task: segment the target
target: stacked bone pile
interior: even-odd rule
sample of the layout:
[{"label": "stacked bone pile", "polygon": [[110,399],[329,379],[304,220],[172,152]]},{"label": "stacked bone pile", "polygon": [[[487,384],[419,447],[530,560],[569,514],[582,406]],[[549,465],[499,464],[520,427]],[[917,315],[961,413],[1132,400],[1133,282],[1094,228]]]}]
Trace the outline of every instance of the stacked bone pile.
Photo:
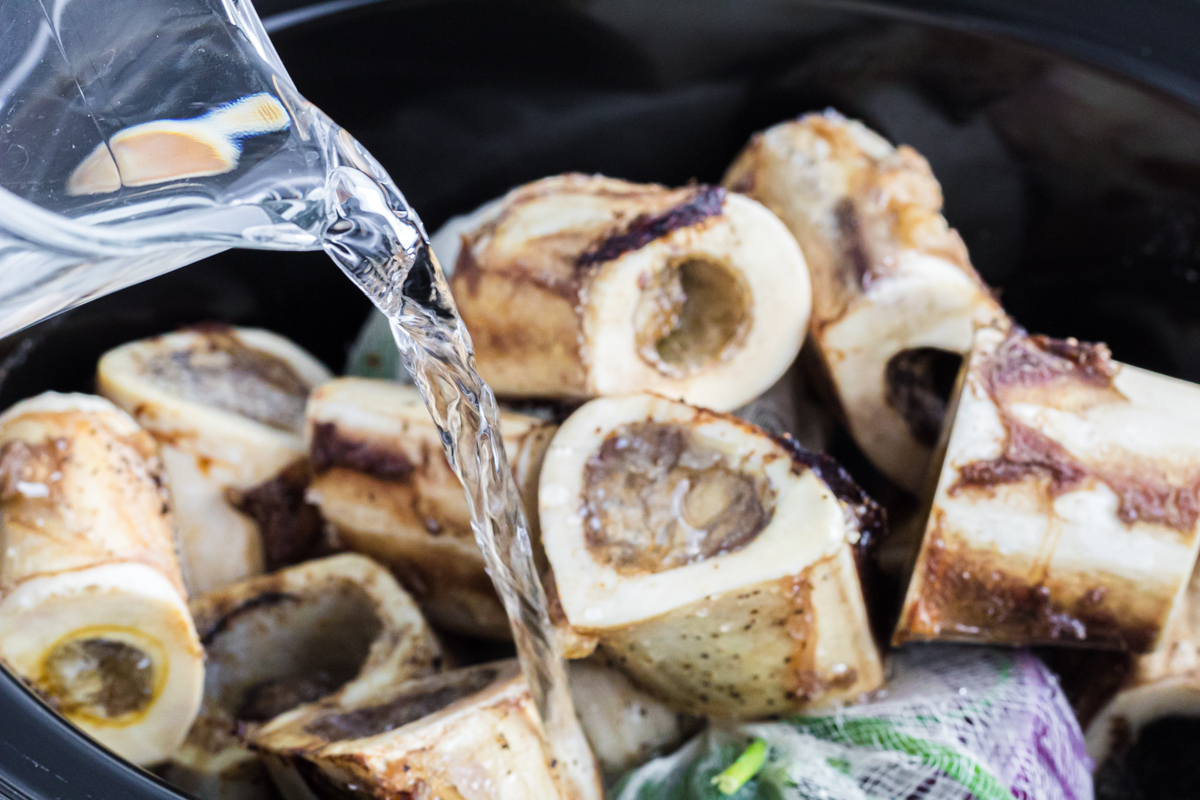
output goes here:
[{"label": "stacked bone pile", "polygon": [[[1113,361],[1104,345],[1030,335],[1011,320],[972,268],[963,242],[941,215],[941,189],[920,155],[829,111],[782,124],[753,137],[719,186],[668,188],[576,174],[537,180],[447,224],[434,240],[485,379],[509,405],[499,427],[531,526],[584,730],[607,781],[644,764],[614,791],[644,797],[1090,797],[1090,755],[1105,771],[1127,770],[1141,730],[1166,714],[1200,713],[1199,589],[1188,589],[1200,542],[1200,388]],[[511,659],[510,630],[470,530],[469,506],[416,389],[399,380],[333,376],[300,348],[268,332],[209,325],[128,344],[100,360],[97,397],[46,394],[0,415],[0,657],[72,720],[106,744],[205,800],[332,797],[539,798],[571,796],[558,764],[546,758],[531,693]],[[825,449],[835,425],[847,431],[892,508],[876,503]],[[1070,663],[1075,711],[1038,657],[997,647],[1042,647],[1053,665]]]}]

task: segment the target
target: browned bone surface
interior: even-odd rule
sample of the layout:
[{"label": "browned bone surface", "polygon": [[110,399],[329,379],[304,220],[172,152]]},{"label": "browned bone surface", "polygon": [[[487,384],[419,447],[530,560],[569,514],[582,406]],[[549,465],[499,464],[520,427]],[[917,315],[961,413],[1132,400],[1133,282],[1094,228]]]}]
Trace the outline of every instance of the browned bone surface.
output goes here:
[{"label": "browned bone surface", "polygon": [[1029,335],[1017,328],[1006,335],[993,330],[978,334],[916,567],[894,641],[939,638],[1018,644],[1057,643],[1145,652],[1157,644],[1195,554],[1200,505],[1200,441],[1192,429],[1193,387],[1116,363],[1104,345]]},{"label": "browned bone surface", "polygon": [[1137,597],[1139,585],[1116,575],[1069,576],[1069,582],[1046,579],[1031,583],[1027,571],[1014,570],[1011,558],[1006,559],[957,544],[954,540],[939,536],[927,544],[923,577],[924,588],[920,602],[910,607],[905,622],[909,630],[945,632],[952,638],[986,638],[998,630],[1005,641],[1026,642],[1088,643],[1094,646],[1123,647],[1142,652],[1153,645],[1160,629],[1152,604],[1121,604],[1121,598]]},{"label": "browned bone surface", "polygon": [[925,159],[907,145],[895,146],[860,123],[831,111],[806,114],[756,134],[729,168],[723,184],[733,191],[743,191],[772,210],[787,226],[801,246],[812,278],[811,367],[863,453],[896,485],[918,495],[940,433],[961,355],[970,349],[972,332],[982,326],[1006,326],[1007,316],[973,268],[961,238],[942,216],[942,190]]},{"label": "browned bone surface", "polygon": [[1061,393],[1069,393],[1065,406],[1125,400],[1111,383],[1119,368],[1105,345],[1014,334],[1007,338],[998,352],[988,363],[985,379],[991,397],[1000,410],[1008,437],[1001,457],[964,465],[951,492],[1017,482],[1030,478],[1040,479],[1051,498],[1081,486],[1089,477],[1107,484],[1119,498],[1118,515],[1127,525],[1139,521],[1159,523],[1186,533],[1193,531],[1200,512],[1200,462],[1191,467],[1192,480],[1173,480],[1154,459],[1148,459],[1131,452],[1114,452],[1102,461],[1085,462],[1040,432],[1012,418],[1004,409],[1013,403],[1043,400],[1053,406]]},{"label": "browned bone surface", "polygon": [[309,483],[309,465],[303,459],[286,468],[273,479],[244,491],[226,489],[226,498],[237,510],[254,520],[258,527],[262,540],[265,570],[270,572],[327,554],[328,548],[324,540],[322,519],[318,507],[305,501],[305,492]]},{"label": "browned bone surface", "polygon": [[[312,480],[305,498],[318,507],[338,547],[367,555],[389,568],[421,603],[423,612],[436,626],[465,635],[502,639],[510,636],[508,622],[489,578],[470,524],[470,512],[462,486],[445,455],[439,433],[415,386],[358,378],[343,378],[328,382],[315,390],[308,408],[308,437]],[[531,416],[502,412],[500,432],[531,523],[531,533],[536,537],[536,481],[541,459],[556,426]]]},{"label": "browned bone surface", "polygon": [[462,680],[439,686],[422,685],[378,705],[322,716],[305,726],[305,732],[332,742],[374,736],[391,731],[441,710],[482,690],[497,678],[499,671],[492,669],[481,669],[467,674]]},{"label": "browned bone surface", "polygon": [[[37,566],[54,553],[61,569],[79,569],[108,563],[139,562],[151,566],[183,591],[179,567],[171,543],[158,535],[169,536],[170,507],[154,440],[143,431],[119,435],[99,415],[69,411],[37,410],[22,415],[13,430],[54,432],[28,440],[4,431],[0,452],[0,511],[3,515],[7,551],[0,561],[0,597],[25,580],[47,573]],[[91,515],[77,483],[81,480],[93,480],[102,469],[108,481],[129,483],[141,487],[130,499],[130,505],[119,512],[128,526],[126,531],[111,531],[108,539],[97,535],[85,525]],[[23,484],[47,487],[47,497],[28,496],[20,491]],[[110,538],[119,534],[123,541]]]},{"label": "browned bone surface", "polygon": [[676,711],[724,719],[749,719],[851,701],[879,686],[883,676],[862,593],[859,556],[883,528],[883,513],[831,458],[809,452],[787,437],[776,438],[739,418],[644,394],[593,400],[563,424],[543,463],[540,508],[545,549],[553,572],[554,610],[574,658],[591,652],[591,648]]},{"label": "browned bone surface", "polygon": [[622,230],[611,234],[600,240],[578,256],[575,263],[581,268],[615,259],[627,252],[636,250],[680,228],[693,226],[708,218],[721,215],[726,191],[720,187],[703,185],[696,188],[691,198],[659,214],[640,214]]},{"label": "browned bone surface", "polygon": [[[925,159],[914,149],[903,144],[881,159],[871,156],[849,131],[846,119],[811,113],[790,124],[804,129],[828,147],[823,157],[845,174],[840,196],[832,193],[807,199],[797,198],[787,179],[765,154],[765,133],[756,134],[729,170],[724,182],[728,188],[757,199],[781,217],[797,237],[813,272],[813,324],[816,332],[842,318],[850,304],[878,278],[887,275],[897,250],[909,248],[945,259],[977,278],[960,235],[943,223],[941,188]],[[833,224],[814,224],[810,213],[827,211]],[[803,161],[816,174],[821,164]]]},{"label": "browned bone surface", "polygon": [[[472,333],[480,372],[500,392],[520,396],[587,397],[586,367],[579,347],[583,339],[579,294],[588,273],[599,264],[650,243],[680,227],[700,224],[719,209],[724,190],[705,187],[673,190],[657,185],[644,185],[580,175],[567,175],[523,186],[506,197],[505,206],[514,209],[549,195],[581,193],[601,199],[612,208],[606,217],[528,240],[518,251],[511,251],[490,237],[507,220],[507,213],[464,236],[451,283],[458,311]],[[514,358],[539,365],[534,371],[508,363]]]},{"label": "browned bone surface", "polygon": [[335,422],[316,422],[313,426],[310,447],[310,459],[314,473],[322,474],[334,468],[349,469],[384,481],[405,482],[418,467],[404,452],[343,433]]},{"label": "browned bone surface", "polygon": [[502,798],[578,800],[579,795],[571,791],[573,766],[544,756],[544,738],[528,689],[514,662],[498,662],[417,681],[384,687],[355,702],[335,702],[295,711],[274,720],[255,735],[254,746],[274,764],[323,797],[454,798]]},{"label": "browned bone surface", "polygon": [[171,782],[197,796],[255,798],[269,792],[270,782],[257,754],[248,749],[247,740],[265,723],[296,708],[327,704],[348,693],[357,694],[438,672],[444,661],[439,644],[410,599],[386,570],[362,556],[344,554],[307,562],[206,594],[192,602],[191,611],[201,631],[206,652],[206,685],[202,710],[184,745],[161,771]]}]

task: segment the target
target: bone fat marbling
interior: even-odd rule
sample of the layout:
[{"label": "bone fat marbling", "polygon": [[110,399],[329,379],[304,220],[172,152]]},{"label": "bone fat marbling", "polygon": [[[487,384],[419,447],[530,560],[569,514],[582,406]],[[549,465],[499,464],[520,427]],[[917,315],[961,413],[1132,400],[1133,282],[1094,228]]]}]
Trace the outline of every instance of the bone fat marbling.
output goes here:
[{"label": "bone fat marbling", "polygon": [[1170,614],[1182,596],[1198,552],[1197,519],[1200,507],[1200,387],[1112,361],[1105,346],[982,328],[977,334],[944,441],[945,454],[932,495],[926,528],[894,640],[948,639],[1009,644],[1077,644],[1145,652],[1157,646]]}]

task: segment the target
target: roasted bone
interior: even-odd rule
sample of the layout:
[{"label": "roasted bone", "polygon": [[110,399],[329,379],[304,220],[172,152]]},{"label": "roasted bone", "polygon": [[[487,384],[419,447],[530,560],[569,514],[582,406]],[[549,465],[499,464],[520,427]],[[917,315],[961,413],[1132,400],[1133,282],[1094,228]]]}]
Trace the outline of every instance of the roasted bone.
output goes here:
[{"label": "roasted bone", "polygon": [[856,545],[865,545],[881,521],[879,510],[830,459],[806,452],[789,439],[777,440],[738,419],[648,395],[590,401],[567,420],[556,435],[545,458],[539,491],[543,541],[567,625],[574,636],[599,643],[601,652],[635,680],[682,712],[729,718],[757,717],[850,699],[877,687],[882,679],[879,656],[871,636],[856,564]]},{"label": "roasted bone", "polygon": [[580,800],[565,791],[565,765],[548,762],[543,750],[543,735],[532,698],[515,661],[482,665],[388,688],[355,702],[326,703],[300,709],[278,718],[258,732],[253,744],[264,756],[285,800],[307,800],[345,793],[355,796],[433,798],[470,798],[474,800]]},{"label": "roasted bone", "polygon": [[946,397],[975,328],[985,325],[1007,327],[1006,315],[972,268],[962,241],[941,215],[942,192],[926,161],[910,147],[896,147],[865,127],[831,111],[780,124],[756,135],[730,168],[724,184],[763,203],[783,220],[800,244],[811,274],[813,295],[812,332],[820,363],[855,441],[889,478],[913,493],[921,489],[944,416]]},{"label": "roasted bone", "polygon": [[[462,486],[446,459],[440,435],[415,386],[369,379],[348,378],[331,381],[315,391],[308,407],[309,454],[314,474],[308,497],[337,529],[340,541],[352,550],[372,556],[395,571],[434,624],[459,633],[496,639],[511,638],[508,620],[491,583],[470,526],[470,513]],[[501,434],[536,537],[536,485],[542,457],[556,427],[524,414],[502,413]]]},{"label": "roasted bone", "polygon": [[346,554],[309,562],[204,595],[190,605],[206,650],[205,691],[202,709],[184,744],[163,771],[164,778],[203,800],[255,800],[273,797],[273,788],[259,758],[242,744],[245,736],[264,723],[300,705],[331,698],[354,702],[394,683],[432,675],[442,667],[441,649],[413,602],[386,570],[363,556]]},{"label": "roasted bone", "polygon": [[138,764],[150,764],[166,758],[181,743],[200,705],[203,677],[202,651],[190,614],[172,538],[171,521],[154,441],[126,414],[101,397],[47,393],[14,405],[0,417],[0,536],[4,549],[0,562],[0,657],[80,728],[122,756]]},{"label": "roasted bone", "polygon": [[230,489],[239,494],[267,482],[305,455],[302,437],[304,406],[310,389],[330,377],[324,366],[288,340],[265,331],[212,325],[129,343],[106,354],[100,361],[97,380],[99,391],[132,414],[160,443],[169,480],[185,575],[193,593],[209,591],[264,572],[264,547],[256,521],[233,508]]},{"label": "roasted bone", "polygon": [[961,388],[920,551],[894,640],[947,639],[1020,645],[1039,643],[1071,644],[1145,652],[1156,647],[1175,601],[1183,592],[1200,546],[1197,530],[1200,497],[1200,387],[1112,361],[1105,346],[986,329],[978,332]]},{"label": "roasted bone", "polygon": [[454,267],[451,285],[460,315],[471,331],[480,375],[502,396],[577,399],[639,391],[651,391],[726,411],[750,401],[776,381],[792,362],[804,338],[810,304],[809,278],[798,246],[778,220],[755,201],[708,186],[671,189],[592,176],[564,175],[522,186],[463,219],[450,222],[433,243],[440,260]]}]

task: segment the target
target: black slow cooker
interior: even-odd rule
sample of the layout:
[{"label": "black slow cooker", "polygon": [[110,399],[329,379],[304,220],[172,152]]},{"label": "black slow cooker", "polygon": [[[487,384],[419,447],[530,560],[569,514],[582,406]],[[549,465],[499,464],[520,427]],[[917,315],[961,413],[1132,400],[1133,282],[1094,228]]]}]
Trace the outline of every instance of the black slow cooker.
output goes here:
[{"label": "black slow cooker", "polygon": [[[519,183],[565,171],[599,172],[636,181],[716,181],[751,132],[805,111],[833,106],[925,154],[944,186],[947,218],[962,234],[983,277],[1002,292],[1006,308],[1029,330],[1108,342],[1119,360],[1200,382],[1200,10],[1196,0],[897,0],[889,3],[852,0],[332,0],[260,0],[259,11],[299,89],[359,138],[383,163],[431,228]],[[89,390],[99,354],[126,341],[207,319],[265,327],[288,336],[338,370],[369,306],[322,254],[231,251],[70,311],[0,342],[0,408],[44,390]],[[171,798],[178,792],[92,743],[0,669],[0,799],[55,800]],[[1156,736],[1144,797],[1200,797],[1195,757],[1179,720]],[[881,479],[843,436],[832,449],[868,489],[887,495]],[[1174,795],[1152,781],[1174,774]]]}]

